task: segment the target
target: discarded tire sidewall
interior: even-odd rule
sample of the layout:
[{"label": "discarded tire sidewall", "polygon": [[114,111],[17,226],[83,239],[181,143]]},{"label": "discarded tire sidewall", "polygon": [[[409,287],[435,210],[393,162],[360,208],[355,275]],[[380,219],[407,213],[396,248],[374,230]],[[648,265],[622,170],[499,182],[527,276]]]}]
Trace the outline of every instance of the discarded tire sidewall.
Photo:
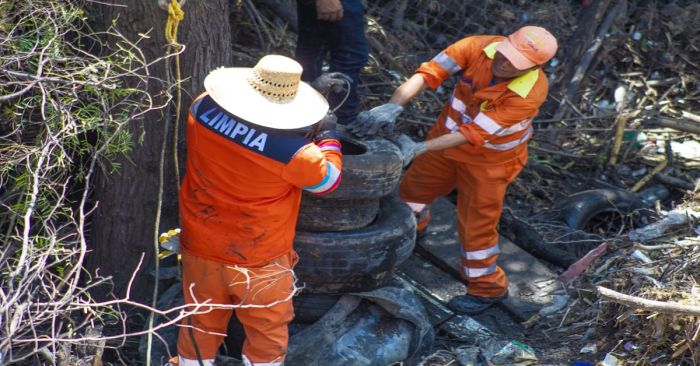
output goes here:
[{"label": "discarded tire sidewall", "polygon": [[331,293],[368,291],[387,284],[390,280],[395,268],[409,257],[415,245],[416,225],[415,218],[409,207],[396,196],[387,196],[381,200],[379,214],[376,220],[368,226],[354,230],[339,232],[313,232],[297,231],[294,246],[299,255],[300,260],[295,269],[301,285],[306,286],[306,291],[314,293]]},{"label": "discarded tire sidewall", "polygon": [[379,199],[391,193],[396,187],[400,179],[402,168],[402,160],[399,149],[390,141],[377,137],[372,137],[365,139],[357,139],[345,133],[341,133],[341,139],[343,158],[342,179],[337,189],[328,195],[316,196],[305,192],[303,195],[296,229],[304,231],[345,231],[364,227],[370,224],[378,214],[379,208]]},{"label": "discarded tire sidewall", "polygon": [[585,230],[590,221],[595,217],[601,214],[611,212],[617,212],[622,215],[626,215],[636,211],[642,210],[644,206],[640,199],[633,193],[620,189],[596,189],[577,193],[568,197],[556,205],[553,211],[561,219],[570,227],[574,229]]}]

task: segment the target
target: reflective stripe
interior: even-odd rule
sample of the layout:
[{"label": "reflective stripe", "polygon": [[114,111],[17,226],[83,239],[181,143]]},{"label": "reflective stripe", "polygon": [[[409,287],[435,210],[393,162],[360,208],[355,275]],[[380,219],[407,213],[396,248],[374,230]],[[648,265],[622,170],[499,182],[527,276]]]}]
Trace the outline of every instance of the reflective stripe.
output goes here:
[{"label": "reflective stripe", "polygon": [[491,274],[495,272],[497,268],[496,264],[494,264],[488,267],[463,267],[464,273],[468,278],[473,278],[480,277]]},{"label": "reflective stripe", "polygon": [[460,70],[461,66],[453,59],[443,51],[432,59],[432,60],[445,70],[450,74],[453,74]]},{"label": "reflective stripe", "polygon": [[516,133],[522,131],[526,129],[530,126],[532,119],[523,120],[511,126],[506,128],[502,127],[495,121],[483,113],[479,113],[473,121],[488,133],[495,136],[504,136]]},{"label": "reflective stripe", "polygon": [[481,260],[486,259],[501,252],[498,244],[496,244],[490,248],[474,251],[463,251],[462,255],[465,259],[470,260]]},{"label": "reflective stripe", "polygon": [[451,117],[447,116],[445,121],[445,125],[447,129],[448,129],[452,132],[455,132],[459,130],[459,126]]},{"label": "reflective stripe", "polygon": [[283,365],[283,361],[263,362],[256,362],[254,363],[249,360],[245,355],[242,355],[242,360],[244,365],[247,366],[281,366]]},{"label": "reflective stripe", "polygon": [[419,213],[424,210],[427,205],[428,204],[410,202],[406,202],[406,203],[411,209],[414,213]]},{"label": "reflective stripe", "polygon": [[326,162],[327,166],[327,172],[323,179],[317,184],[303,189],[313,193],[320,194],[324,193],[332,189],[336,184],[339,180],[341,174],[339,170],[335,166],[329,162]]},{"label": "reflective stripe", "polygon": [[483,113],[479,113],[474,119],[475,123],[489,134],[494,135],[499,132],[503,128],[498,123]]},{"label": "reflective stripe", "polygon": [[517,140],[512,141],[500,144],[494,144],[487,142],[482,146],[492,149],[497,150],[503,151],[512,149],[519,145],[528,141],[532,134],[533,130],[531,126],[530,126],[525,134]]},{"label": "reflective stripe", "polygon": [[452,98],[451,107],[455,110],[460,113],[465,113],[466,111],[466,107],[464,103],[453,95]]},{"label": "reflective stripe", "polygon": [[202,360],[201,365],[199,360],[187,359],[180,356],[178,362],[179,360],[179,362],[178,366],[202,366],[200,365],[209,366],[215,366],[214,359],[208,359]]}]

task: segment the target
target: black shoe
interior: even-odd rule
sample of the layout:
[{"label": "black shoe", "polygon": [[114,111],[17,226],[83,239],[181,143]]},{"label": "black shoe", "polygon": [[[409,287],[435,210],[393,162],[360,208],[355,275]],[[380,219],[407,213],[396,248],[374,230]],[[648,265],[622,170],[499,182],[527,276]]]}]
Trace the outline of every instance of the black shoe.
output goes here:
[{"label": "black shoe", "polygon": [[448,303],[448,307],[452,310],[457,313],[468,315],[476,315],[484,311],[493,305],[502,301],[508,297],[508,291],[506,293],[500,296],[491,298],[475,296],[467,294],[465,295],[459,295],[452,298]]}]

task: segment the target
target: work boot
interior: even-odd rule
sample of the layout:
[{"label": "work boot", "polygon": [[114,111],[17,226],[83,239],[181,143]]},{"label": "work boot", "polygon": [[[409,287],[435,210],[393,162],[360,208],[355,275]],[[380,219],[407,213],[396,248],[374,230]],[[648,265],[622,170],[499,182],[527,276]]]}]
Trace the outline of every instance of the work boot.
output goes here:
[{"label": "work boot", "polygon": [[481,297],[468,294],[455,296],[448,303],[448,307],[452,310],[457,313],[468,315],[476,315],[484,311],[493,305],[502,301],[508,297],[508,293],[507,290],[504,294],[497,297]]}]

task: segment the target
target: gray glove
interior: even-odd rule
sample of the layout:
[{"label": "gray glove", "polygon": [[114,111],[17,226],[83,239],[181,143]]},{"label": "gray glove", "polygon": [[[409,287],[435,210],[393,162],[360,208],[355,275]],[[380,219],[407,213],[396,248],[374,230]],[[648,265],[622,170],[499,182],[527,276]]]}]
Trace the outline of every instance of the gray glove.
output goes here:
[{"label": "gray glove", "polygon": [[371,110],[362,112],[357,116],[356,120],[347,126],[348,130],[359,137],[379,134],[384,136],[388,136],[393,134],[394,125],[397,117],[403,111],[403,107],[397,104],[387,103],[371,109]]},{"label": "gray glove", "polygon": [[330,73],[324,73],[322,74],[311,82],[310,85],[320,93],[326,95],[329,91],[333,91],[335,93],[340,93],[344,91],[349,89],[352,83],[352,79],[344,73],[338,72],[332,72]]},{"label": "gray glove", "polygon": [[388,137],[387,138],[398,146],[402,155],[403,166],[405,167],[417,156],[427,151],[427,148],[424,142],[417,142],[413,141],[410,137],[404,134],[397,135],[393,135]]}]

